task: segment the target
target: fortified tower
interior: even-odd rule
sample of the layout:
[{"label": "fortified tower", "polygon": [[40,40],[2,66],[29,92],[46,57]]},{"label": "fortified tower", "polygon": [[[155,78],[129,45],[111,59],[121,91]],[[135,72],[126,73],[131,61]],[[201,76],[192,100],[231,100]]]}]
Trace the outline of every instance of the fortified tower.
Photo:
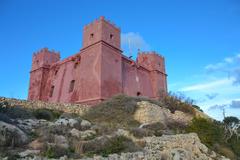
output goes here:
[{"label": "fortified tower", "polygon": [[50,65],[60,60],[60,54],[53,51],[49,51],[47,48],[43,48],[38,52],[33,54],[32,63],[32,67],[30,73],[30,81],[28,99],[31,100],[47,100],[43,97],[46,96],[42,94],[46,86]]},{"label": "fortified tower", "polygon": [[99,86],[99,100],[103,100],[110,97],[115,94],[122,93],[122,56],[120,48],[120,29],[115,26],[115,25],[108,21],[107,21],[103,16],[96,20],[92,23],[84,27],[83,36],[83,49],[80,51],[87,54],[95,54],[94,58],[99,68],[96,68],[99,75],[99,81],[100,79]]},{"label": "fortified tower", "polygon": [[46,47],[33,55],[28,98],[30,100],[40,100],[50,102],[75,103],[96,104],[117,94],[126,94],[130,96],[143,96],[151,98],[158,98],[167,93],[166,74],[165,69],[164,58],[156,53],[154,52],[140,52],[137,58],[137,62],[123,55],[120,46],[120,29],[111,22],[106,20],[103,16],[87,25],[83,28],[82,46],[81,50],[75,54],[60,61],[60,54],[53,51],[49,51]]},{"label": "fortified tower", "polygon": [[150,75],[153,93],[154,98],[158,98],[163,96],[166,95],[167,91],[167,75],[165,69],[165,61],[164,57],[160,56],[160,55],[153,51],[154,52],[140,52],[138,53],[137,62],[140,65],[146,68],[150,71]]}]

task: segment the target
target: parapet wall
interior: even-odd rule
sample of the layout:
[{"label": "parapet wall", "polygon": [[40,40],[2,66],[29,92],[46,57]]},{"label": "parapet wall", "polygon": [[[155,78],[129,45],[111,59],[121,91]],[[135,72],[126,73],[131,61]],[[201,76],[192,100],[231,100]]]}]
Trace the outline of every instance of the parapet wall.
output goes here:
[{"label": "parapet wall", "polygon": [[80,116],[87,112],[91,107],[87,105],[79,104],[60,103],[54,103],[39,101],[34,101],[22,100],[11,98],[0,97],[0,104],[6,102],[11,106],[20,106],[26,108],[33,109],[37,109],[44,108],[48,109],[61,111],[67,113],[74,113],[80,115]]}]

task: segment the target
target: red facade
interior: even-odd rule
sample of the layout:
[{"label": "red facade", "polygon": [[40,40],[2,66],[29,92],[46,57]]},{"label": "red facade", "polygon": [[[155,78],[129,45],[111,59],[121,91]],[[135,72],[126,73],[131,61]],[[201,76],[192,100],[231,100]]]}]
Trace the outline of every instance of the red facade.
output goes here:
[{"label": "red facade", "polygon": [[167,92],[167,86],[164,59],[163,57],[154,52],[143,52],[139,53],[136,62],[123,55],[120,46],[120,29],[103,18],[105,17],[99,17],[101,18],[84,27],[83,34],[83,45],[80,52],[63,60],[60,60],[60,54],[53,51],[49,51],[46,47],[33,55],[32,66],[30,78],[30,83],[28,97],[29,100],[39,100],[51,102],[83,103],[94,104],[111,97],[114,95],[122,93],[132,96],[145,96],[151,98],[158,98]]}]

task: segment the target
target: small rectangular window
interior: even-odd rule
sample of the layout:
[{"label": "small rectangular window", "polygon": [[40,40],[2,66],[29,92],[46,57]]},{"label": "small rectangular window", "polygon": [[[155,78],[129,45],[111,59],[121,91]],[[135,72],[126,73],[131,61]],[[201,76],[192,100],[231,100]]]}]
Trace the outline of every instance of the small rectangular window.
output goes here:
[{"label": "small rectangular window", "polygon": [[49,96],[50,97],[54,96],[53,95],[54,90],[54,86],[51,86],[51,88]]},{"label": "small rectangular window", "polygon": [[69,93],[73,91],[75,83],[75,80],[72,80],[70,83],[69,89]]}]

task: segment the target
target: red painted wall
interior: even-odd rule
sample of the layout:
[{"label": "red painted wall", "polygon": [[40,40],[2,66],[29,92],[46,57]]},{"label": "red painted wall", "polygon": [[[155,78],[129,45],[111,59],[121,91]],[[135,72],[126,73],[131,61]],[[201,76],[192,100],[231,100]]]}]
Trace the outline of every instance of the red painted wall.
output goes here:
[{"label": "red painted wall", "polygon": [[[99,19],[84,27],[83,36],[83,47],[80,52],[70,57],[60,61],[60,54],[45,48],[41,50],[33,55],[32,68],[31,72],[28,99],[31,100],[40,100],[52,102],[82,103],[93,104],[97,103],[119,93],[123,93],[132,96],[144,96],[152,98],[159,98],[159,91],[167,92],[167,86],[165,69],[164,58],[154,52],[147,52],[139,53],[136,62],[123,55],[120,46],[120,29],[102,17]],[[73,90],[70,90],[71,86]]]}]

